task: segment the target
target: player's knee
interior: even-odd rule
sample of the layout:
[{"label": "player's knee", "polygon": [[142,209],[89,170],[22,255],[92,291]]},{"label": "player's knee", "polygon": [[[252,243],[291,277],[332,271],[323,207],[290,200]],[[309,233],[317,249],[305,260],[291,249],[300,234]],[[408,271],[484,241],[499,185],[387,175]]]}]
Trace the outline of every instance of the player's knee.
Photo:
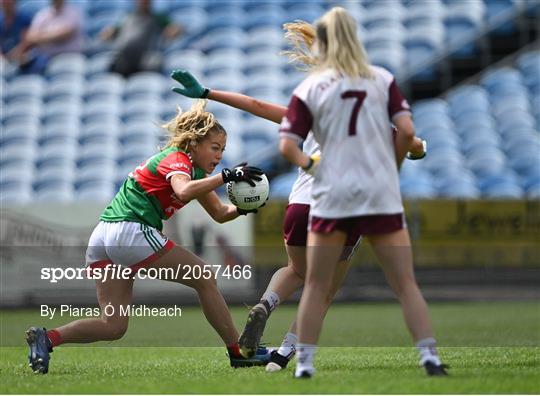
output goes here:
[{"label": "player's knee", "polygon": [[202,278],[196,279],[193,284],[193,287],[197,292],[211,289],[212,290],[217,288],[217,281],[214,276],[209,279],[206,279]]},{"label": "player's knee", "polygon": [[305,269],[299,268],[291,261],[288,267],[290,268],[290,269],[299,279],[304,280],[305,280]]},{"label": "player's knee", "polygon": [[107,341],[111,341],[118,340],[122,338],[126,332],[128,327],[128,322],[126,321],[122,321],[118,320],[120,321],[106,321],[107,329]]}]

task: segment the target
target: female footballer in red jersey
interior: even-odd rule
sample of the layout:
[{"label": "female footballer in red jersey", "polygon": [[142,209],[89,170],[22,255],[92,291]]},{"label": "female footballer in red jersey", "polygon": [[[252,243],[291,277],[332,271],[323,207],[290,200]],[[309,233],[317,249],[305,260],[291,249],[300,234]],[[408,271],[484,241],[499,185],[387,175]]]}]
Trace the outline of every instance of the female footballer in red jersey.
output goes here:
[{"label": "female footballer in red jersey", "polygon": [[[286,300],[292,293],[303,285],[306,271],[306,250],[307,230],[313,177],[300,168],[298,177],[291,191],[284,221],[284,237],[285,247],[289,258],[287,266],[280,269],[274,274],[260,302],[250,312],[247,323],[240,340],[241,349],[253,353],[262,336],[267,318],[280,302]],[[171,76],[184,86],[172,89],[177,93],[193,98],[205,97],[251,113],[279,124],[288,109],[283,106],[259,100],[238,93],[221,91],[203,87],[192,74],[184,70],[174,70]],[[306,22],[285,23],[285,37],[292,46],[292,50],[285,52],[293,62],[298,62],[302,69],[308,69],[318,64],[318,59],[310,50],[315,39],[315,31],[313,26]],[[288,361],[294,357],[297,342],[296,329],[296,322],[294,320],[278,351],[273,351],[266,371],[277,371],[286,367]],[[347,272],[350,258],[359,239],[348,238],[341,256],[327,300],[328,305],[339,288]],[[415,302],[402,297],[402,289],[398,283],[390,282],[403,307],[406,317],[411,315],[412,310],[409,305]],[[410,159],[419,159],[425,157],[425,147],[423,141],[415,137],[409,156]],[[320,155],[320,149],[310,132],[303,145],[303,151],[308,155]]]},{"label": "female footballer in red jersey", "polygon": [[[175,244],[161,233],[163,220],[167,219],[193,199],[197,199],[213,219],[220,223],[227,222],[250,212],[222,203],[214,190],[225,183],[232,181],[244,181],[254,185],[253,180],[260,180],[261,170],[243,163],[232,169],[224,168],[220,174],[209,176],[220,162],[226,145],[227,135],[224,129],[211,113],[205,111],[206,101],[201,100],[196,102],[188,112],[183,113],[179,110],[177,116],[164,126],[170,134],[169,141],[163,149],[138,167],[131,173],[102,215],[90,238],[86,254],[86,266],[90,273],[102,272],[114,264],[129,268],[131,275],[144,268],[173,269],[156,273],[178,273],[178,278],[160,278],[190,286],[197,291],[205,317],[227,345],[232,367],[265,364],[270,355],[263,348],[255,359],[246,359],[241,356],[238,344],[238,334],[225,301],[217,287],[215,279],[183,279],[184,272],[198,266],[204,268],[205,262],[189,251]],[[127,330],[129,317],[121,314],[131,304],[134,280],[133,275],[126,279],[118,277],[96,280],[97,297],[102,313],[102,317],[77,320],[52,330],[33,327],[27,331],[27,339],[30,349],[29,359],[32,370],[36,373],[48,373],[49,355],[53,348],[64,343],[87,343],[99,341],[120,339]],[[105,311],[106,306],[112,306],[114,310]]]},{"label": "female footballer in red jersey", "polygon": [[[369,65],[365,51],[357,36],[355,20],[342,7],[334,7],[317,22],[315,46],[320,59],[310,74],[294,91],[280,129],[280,150],[283,156],[292,163],[314,174],[309,224],[306,278],[297,316],[298,328],[298,360],[295,373],[296,378],[312,377],[314,371],[313,360],[323,321],[328,308],[328,293],[332,290],[334,277],[343,247],[348,239],[366,236],[378,257],[387,279],[401,301],[406,322],[421,354],[420,362],[425,368],[428,375],[447,375],[437,355],[426,303],[415,281],[409,235],[405,225],[399,185],[398,167],[413,144],[415,134],[409,106],[401,94],[393,76],[387,70]],[[311,134],[320,145],[322,155],[318,157],[306,155],[297,145]],[[395,138],[389,129],[393,123],[399,132]]]}]

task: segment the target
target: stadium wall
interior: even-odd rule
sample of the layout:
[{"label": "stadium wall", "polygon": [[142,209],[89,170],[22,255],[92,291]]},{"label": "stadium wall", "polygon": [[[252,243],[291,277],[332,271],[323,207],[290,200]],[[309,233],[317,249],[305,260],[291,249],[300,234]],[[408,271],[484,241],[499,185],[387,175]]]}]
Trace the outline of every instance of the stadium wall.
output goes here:
[{"label": "stadium wall", "polygon": [[[540,267],[540,202],[515,200],[473,200],[469,201],[451,200],[421,200],[405,202],[408,226],[411,236],[415,257],[415,266],[420,268],[477,267],[489,266],[510,267]],[[272,201],[255,217],[254,234],[257,253],[254,259],[257,265],[273,265],[277,262],[286,262],[286,256],[282,248],[282,222],[287,202]],[[374,265],[374,257],[370,254],[356,254],[352,264]]]}]

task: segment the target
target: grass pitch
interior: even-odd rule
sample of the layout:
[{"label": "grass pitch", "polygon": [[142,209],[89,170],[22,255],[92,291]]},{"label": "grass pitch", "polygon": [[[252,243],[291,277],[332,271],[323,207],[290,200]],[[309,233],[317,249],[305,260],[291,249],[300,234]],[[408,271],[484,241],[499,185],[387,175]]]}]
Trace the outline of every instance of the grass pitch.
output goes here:
[{"label": "grass pitch", "polygon": [[[304,381],[292,379],[293,365],[282,372],[267,374],[262,368],[232,369],[216,336],[206,323],[199,308],[184,308],[182,318],[132,318],[125,338],[116,342],[73,347],[61,346],[52,355],[49,375],[33,375],[27,366],[23,335],[26,327],[40,324],[49,328],[69,320],[65,317],[51,321],[39,317],[39,310],[1,311],[0,393],[34,394],[83,393],[227,393],[231,394],[366,393],[461,393],[540,394],[540,305],[536,302],[431,304],[430,308],[444,361],[451,366],[449,378],[428,378],[417,365],[417,353],[412,347],[403,324],[399,307],[395,304],[354,304],[333,306],[328,316],[321,340],[323,345],[316,357],[317,374],[313,379]],[[264,338],[272,345],[277,345],[290,320],[294,317],[296,306],[284,306],[273,313]],[[233,315],[238,327],[242,327],[247,312],[246,308],[233,308]]]}]

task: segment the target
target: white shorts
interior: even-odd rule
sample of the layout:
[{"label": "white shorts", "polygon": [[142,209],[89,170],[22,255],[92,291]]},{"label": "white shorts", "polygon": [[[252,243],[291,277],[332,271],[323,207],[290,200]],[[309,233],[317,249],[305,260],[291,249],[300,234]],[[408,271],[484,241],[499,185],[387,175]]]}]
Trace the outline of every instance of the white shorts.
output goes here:
[{"label": "white shorts", "polygon": [[124,221],[122,222],[108,222],[100,221],[91,234],[86,252],[86,267],[92,268],[102,268],[108,265],[113,264],[131,268],[134,272],[148,265],[160,257],[175,246],[175,244],[155,228],[140,223]]}]

